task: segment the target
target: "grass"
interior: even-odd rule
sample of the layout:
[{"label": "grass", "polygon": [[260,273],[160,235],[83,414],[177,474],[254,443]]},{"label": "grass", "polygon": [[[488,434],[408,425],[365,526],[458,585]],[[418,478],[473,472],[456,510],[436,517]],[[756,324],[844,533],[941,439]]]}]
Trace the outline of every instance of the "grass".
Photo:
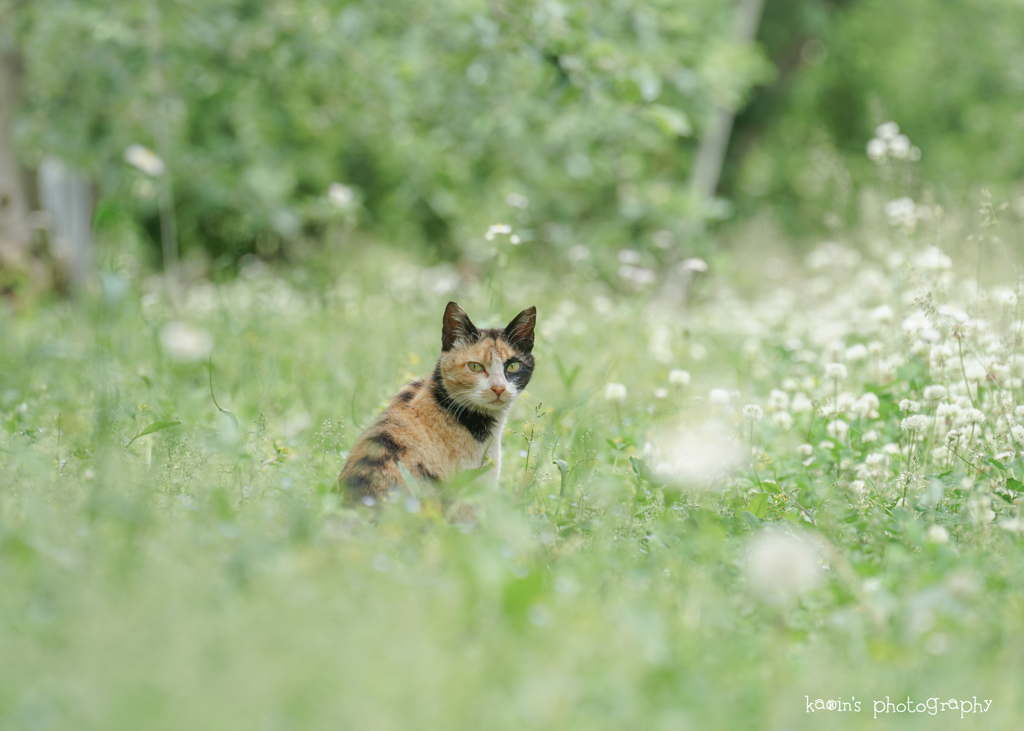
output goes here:
[{"label": "grass", "polygon": [[[1017,728],[1024,713],[1024,580],[1020,507],[1024,474],[1013,427],[1024,423],[1019,307],[1005,288],[979,289],[909,240],[904,263],[860,260],[826,247],[811,260],[818,267],[746,301],[711,269],[687,310],[666,309],[651,288],[605,285],[585,258],[548,275],[530,269],[521,257],[508,263],[498,284],[370,251],[335,276],[300,268],[280,275],[252,267],[233,283],[192,287],[171,299],[152,281],[77,302],[35,302],[0,313],[0,727],[14,729],[516,729]],[[439,348],[440,315],[447,299],[457,299],[480,326],[498,324],[531,303],[538,306],[537,372],[509,422],[499,491],[461,488],[482,509],[476,527],[449,525],[434,504],[402,499],[377,512],[345,506],[332,489],[347,448],[405,379],[428,373]],[[874,714],[876,700],[936,702],[936,712]],[[988,712],[963,717],[948,702],[991,699]],[[860,711],[806,710],[818,699],[861,703]],[[214,344],[211,360],[202,357],[204,333]]]}]

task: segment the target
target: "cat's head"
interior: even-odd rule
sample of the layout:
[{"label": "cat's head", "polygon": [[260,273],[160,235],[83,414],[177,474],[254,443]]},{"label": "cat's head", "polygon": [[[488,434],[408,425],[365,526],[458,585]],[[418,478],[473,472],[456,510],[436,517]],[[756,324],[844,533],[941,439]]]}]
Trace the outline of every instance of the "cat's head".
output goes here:
[{"label": "cat's head", "polygon": [[442,332],[442,353],[439,359],[437,371],[447,392],[457,405],[476,411],[490,412],[504,410],[525,388],[531,377],[534,367],[533,349],[536,308],[530,307],[522,311],[503,329],[477,329],[462,308],[454,302],[449,302],[445,310]]}]

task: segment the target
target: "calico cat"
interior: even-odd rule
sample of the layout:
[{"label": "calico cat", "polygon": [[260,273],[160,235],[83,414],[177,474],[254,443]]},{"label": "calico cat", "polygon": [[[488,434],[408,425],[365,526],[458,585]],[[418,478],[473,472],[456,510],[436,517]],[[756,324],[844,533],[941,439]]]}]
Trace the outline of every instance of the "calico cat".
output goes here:
[{"label": "calico cat", "polygon": [[496,485],[501,459],[501,437],[509,408],[531,379],[534,368],[533,348],[536,307],[529,307],[517,315],[504,329],[477,329],[460,306],[449,301],[444,314],[442,332],[442,351],[432,375],[405,385],[375,422],[357,439],[338,479],[352,497],[369,503],[386,498],[391,489],[405,485],[399,465],[417,480],[433,483],[446,482],[465,469],[482,467],[487,457],[495,464],[490,477]]}]

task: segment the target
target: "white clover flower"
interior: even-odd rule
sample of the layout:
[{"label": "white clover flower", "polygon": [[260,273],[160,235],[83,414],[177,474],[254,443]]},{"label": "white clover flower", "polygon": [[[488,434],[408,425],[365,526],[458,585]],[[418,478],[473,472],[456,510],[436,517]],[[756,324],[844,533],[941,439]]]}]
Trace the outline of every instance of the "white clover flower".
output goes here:
[{"label": "white clover flower", "polygon": [[917,432],[922,431],[928,427],[928,417],[924,415],[915,415],[904,418],[901,422],[901,429],[910,432]]},{"label": "white clover flower", "polygon": [[328,190],[328,196],[332,204],[340,208],[346,208],[351,205],[354,199],[354,192],[352,188],[341,183],[335,182],[329,185]]},{"label": "white clover flower", "polygon": [[900,454],[900,448],[898,444],[892,443],[890,442],[882,447],[883,452],[894,456]]},{"label": "white clover flower", "polygon": [[862,442],[872,442],[877,441],[879,437],[877,431],[873,429],[864,432],[861,436]]},{"label": "white clover flower", "polygon": [[848,375],[847,369],[843,364],[837,363],[830,363],[825,366],[825,376],[836,381],[845,379]]},{"label": "white clover flower", "polygon": [[813,411],[813,402],[804,392],[800,392],[795,394],[792,400],[790,410],[795,413],[808,413]]},{"label": "white clover flower", "polygon": [[744,405],[742,412],[745,419],[754,422],[762,421],[764,410],[758,405],[752,404]]},{"label": "white clover flower", "polygon": [[859,495],[863,495],[866,490],[866,485],[865,481],[861,480],[855,480],[848,483],[851,490]]},{"label": "white clover flower", "polygon": [[892,121],[888,121],[879,125],[876,129],[875,132],[876,137],[887,142],[895,138],[899,133],[899,128],[898,124]]},{"label": "white clover flower", "polygon": [[879,469],[887,467],[890,461],[890,457],[888,454],[879,452],[872,452],[865,456],[865,464],[872,469]]},{"label": "white clover flower", "polygon": [[125,149],[124,158],[128,163],[150,176],[155,177],[162,175],[165,170],[165,165],[162,159],[154,152],[145,146],[138,144],[134,144]]},{"label": "white clover flower", "polygon": [[747,579],[753,591],[767,601],[774,603],[787,603],[813,588],[820,582],[822,570],[815,548],[809,539],[778,531],[765,531],[757,535],[751,542],[744,567]]},{"label": "white clover flower", "polygon": [[909,228],[913,227],[917,219],[917,206],[911,197],[902,197],[890,201],[884,205],[884,212],[889,224],[893,226],[897,226],[901,225]]},{"label": "white clover flower", "polygon": [[784,391],[777,389],[772,389],[766,404],[768,411],[784,411],[788,409],[790,400],[788,394]]},{"label": "white clover flower", "polygon": [[943,399],[947,396],[947,389],[941,385],[931,385],[924,388],[923,395],[924,399],[928,401],[937,401]]},{"label": "white clover flower", "polygon": [[913,263],[919,268],[931,271],[945,271],[952,268],[952,259],[936,246],[929,246],[914,256]]},{"label": "white clover flower", "polygon": [[730,402],[730,395],[728,391],[724,389],[712,389],[709,393],[709,401],[712,405],[720,407],[728,406]]},{"label": "white clover flower", "polygon": [[689,385],[691,380],[691,377],[688,371],[680,369],[673,369],[669,372],[668,381],[670,385],[682,387]]},{"label": "white clover flower", "polygon": [[822,440],[818,445],[819,448],[825,450],[832,450],[836,447],[833,441],[827,440]]},{"label": "white clover flower", "polygon": [[181,362],[198,362],[206,359],[213,350],[214,342],[209,332],[202,328],[190,324],[179,322],[170,322],[160,330],[160,339],[166,353],[171,359]]},{"label": "white clover flower", "polygon": [[958,429],[951,429],[946,435],[946,440],[953,443],[958,442],[963,436],[962,431]]},{"label": "white clover flower", "polygon": [[511,206],[521,209],[527,208],[529,204],[529,199],[524,195],[516,193],[510,193],[506,198],[506,203]]},{"label": "white clover flower", "polygon": [[949,535],[948,531],[945,527],[938,525],[931,525],[926,533],[926,537],[929,542],[939,544],[946,544],[949,540]]},{"label": "white clover flower", "polygon": [[669,393],[667,389],[663,388],[656,388],[653,392],[654,397],[658,399],[663,399],[667,397]]},{"label": "white clover flower", "polygon": [[920,405],[918,402],[908,399],[902,399],[899,404],[899,410],[902,412],[917,413],[920,409]]},{"label": "white clover flower", "polygon": [[673,482],[696,486],[706,485],[708,480],[732,468],[742,457],[738,444],[732,437],[730,429],[724,424],[714,420],[698,424],[680,424],[661,430],[655,435],[651,462],[655,471]]},{"label": "white clover flower", "polygon": [[881,305],[872,310],[869,315],[870,319],[876,322],[883,323],[893,322],[895,314],[892,308],[888,305]]},{"label": "white clover flower", "polygon": [[794,418],[786,411],[776,411],[771,414],[770,421],[773,425],[777,426],[786,431],[787,431],[794,425]]},{"label": "white clover flower", "polygon": [[1014,441],[1018,445],[1024,445],[1024,426],[1018,425],[1013,425],[1010,430],[1011,435]]},{"label": "white clover flower", "polygon": [[707,262],[700,258],[695,257],[684,260],[679,267],[682,272],[707,272],[709,268]]},{"label": "white clover flower", "polygon": [[898,159],[903,159],[908,158],[911,146],[907,136],[902,134],[898,134],[888,142],[888,152]]},{"label": "white clover flower", "polygon": [[518,245],[522,242],[519,236],[513,233],[509,238],[510,244],[514,245]]},{"label": "white clover flower", "polygon": [[885,159],[887,150],[887,145],[884,140],[877,138],[872,138],[867,145],[867,154],[870,159],[875,162],[879,162]]},{"label": "white clover flower", "polygon": [[641,261],[641,255],[639,251],[632,249],[624,249],[619,251],[617,256],[618,260],[621,264],[632,265],[638,265]]},{"label": "white clover flower", "polygon": [[604,396],[606,400],[616,402],[622,402],[626,400],[627,396],[627,388],[623,383],[611,382],[605,386]]},{"label": "white clover flower", "polygon": [[810,457],[813,453],[813,445],[805,443],[798,446],[796,450],[799,456],[806,457]]},{"label": "white clover flower", "polygon": [[1017,303],[1017,294],[1012,290],[1004,289],[999,293],[998,298],[999,304],[1005,308],[1014,308]]},{"label": "white clover flower", "polygon": [[869,354],[866,345],[858,343],[847,349],[845,355],[847,361],[854,362],[858,362],[867,359]]},{"label": "white clover flower", "polygon": [[984,422],[987,416],[980,409],[973,408],[966,411],[963,415],[965,421],[970,424],[979,424]]},{"label": "white clover flower", "polygon": [[962,413],[962,408],[957,403],[940,403],[936,409],[936,417],[947,421],[948,422],[958,418]]},{"label": "white clover flower", "polygon": [[884,344],[881,342],[876,340],[869,343],[867,347],[870,356],[876,356],[876,357],[880,355],[884,352],[885,348]]},{"label": "white clover flower", "polygon": [[852,413],[862,418],[878,418],[879,414],[878,411],[880,403],[877,395],[872,392],[866,392],[853,402],[849,408]]},{"label": "white clover flower", "polygon": [[496,235],[505,234],[509,234],[513,231],[510,225],[498,223],[500,224],[494,224],[490,226],[485,234],[485,239],[489,241],[493,240]]},{"label": "white clover flower", "polygon": [[940,344],[931,348],[929,359],[930,365],[934,368],[942,368],[949,364],[953,356],[953,350],[948,344]]},{"label": "white clover flower", "polygon": [[849,427],[846,422],[838,419],[829,422],[826,426],[826,430],[830,437],[841,442],[846,441]]}]

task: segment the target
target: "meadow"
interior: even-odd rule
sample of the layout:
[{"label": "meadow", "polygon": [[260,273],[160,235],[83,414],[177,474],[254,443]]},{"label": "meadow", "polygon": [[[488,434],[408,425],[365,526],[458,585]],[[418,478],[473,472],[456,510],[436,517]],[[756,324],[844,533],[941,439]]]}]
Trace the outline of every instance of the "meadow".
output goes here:
[{"label": "meadow", "polygon": [[[233,281],[180,285],[110,271],[96,294],[76,300],[25,300],[0,309],[0,726],[7,729],[832,729],[1017,728],[1024,715],[1024,561],[1021,556],[1024,423],[1020,290],[1005,264],[981,285],[972,259],[955,262],[941,249],[943,220],[913,206],[890,213],[867,245],[824,243],[800,261],[766,256],[743,267],[741,257],[688,262],[672,297],[658,285],[652,253],[625,248],[604,258],[581,243],[541,267],[500,228],[475,267],[426,266],[413,255],[370,244],[330,266],[277,270],[250,260]],[[445,488],[480,506],[475,525],[452,525],[440,504],[408,494],[376,508],[348,504],[333,490],[348,447],[402,383],[429,372],[439,349],[441,313],[453,298],[482,326],[502,323],[528,304],[538,306],[537,371],[509,421],[499,489],[490,492],[467,480]],[[991,228],[980,229],[973,246],[993,245]]]}]

